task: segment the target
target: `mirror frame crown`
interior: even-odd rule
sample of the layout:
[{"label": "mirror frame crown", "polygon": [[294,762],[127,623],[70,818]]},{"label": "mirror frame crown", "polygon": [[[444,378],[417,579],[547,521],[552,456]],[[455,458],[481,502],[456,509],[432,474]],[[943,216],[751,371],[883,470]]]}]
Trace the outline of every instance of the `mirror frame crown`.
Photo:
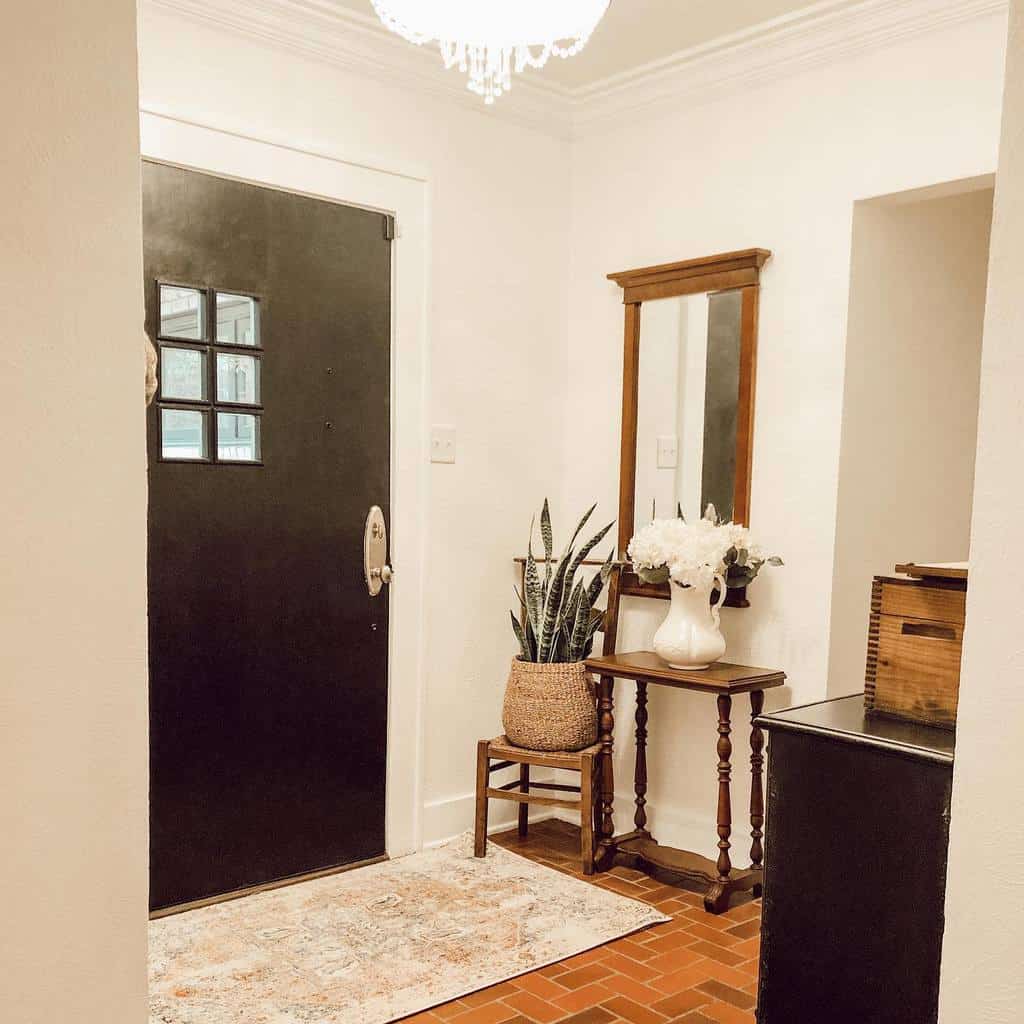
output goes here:
[{"label": "mirror frame crown", "polygon": [[738,407],[736,469],[733,518],[737,522],[749,525],[760,271],[772,254],[769,250],[755,248],[684,261],[607,274],[607,278],[622,287],[625,313],[619,505],[618,553],[623,559],[635,525],[635,505],[641,309],[644,302],[693,294],[742,289],[740,372]]}]

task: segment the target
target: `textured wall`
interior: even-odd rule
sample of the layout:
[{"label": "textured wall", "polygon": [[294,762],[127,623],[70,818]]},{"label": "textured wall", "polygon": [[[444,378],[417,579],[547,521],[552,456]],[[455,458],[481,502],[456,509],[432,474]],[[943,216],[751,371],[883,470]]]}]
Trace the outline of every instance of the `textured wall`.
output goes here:
[{"label": "textured wall", "polygon": [[971,547],[971,568],[959,708],[946,911],[947,916],[940,1009],[943,1024],[1011,1024],[1021,1019],[1020,951],[1024,946],[1024,891],[1018,873],[1024,858],[1024,819],[1019,812],[1019,790],[1024,751],[1024,643],[1019,616],[1024,604],[1024,576],[1013,570],[1016,536],[1024,507],[1024,480],[1019,472],[1024,421],[1021,382],[1024,378],[1024,74],[1024,5],[1014,0],[992,238],[988,302],[982,356],[982,378]]},{"label": "textured wall", "polygon": [[6,50],[0,75],[0,103],[6,138],[0,158],[0,238],[0,435],[3,439],[0,689],[0,868],[4,893],[0,956],[0,1018],[11,1024],[52,1024],[63,1021],[139,1024],[146,1019],[147,789],[144,388],[135,19],[133,0],[40,1],[4,7]]}]

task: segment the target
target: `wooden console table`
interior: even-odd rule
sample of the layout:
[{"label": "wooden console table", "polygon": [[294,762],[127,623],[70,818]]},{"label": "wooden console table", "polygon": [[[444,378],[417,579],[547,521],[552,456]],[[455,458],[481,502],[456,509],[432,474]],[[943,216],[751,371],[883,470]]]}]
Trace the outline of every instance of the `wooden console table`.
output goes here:
[{"label": "wooden console table", "polygon": [[[687,671],[670,668],[654,652],[634,652],[589,658],[586,667],[600,677],[599,736],[604,761],[600,796],[598,866],[605,869],[614,863],[665,871],[682,877],[689,882],[707,886],[703,904],[709,913],[722,913],[733,893],[753,890],[759,896],[762,884],[764,806],[763,789],[763,732],[754,719],[763,712],[764,690],[784,685],[784,672],[719,662],[704,670]],[[719,853],[716,862],[700,855],[659,844],[646,827],[648,684],[691,690],[716,696],[718,712],[718,787],[717,828]],[[752,728],[750,739],[752,779],[750,813],[752,843],[750,868],[734,870],[730,856],[731,815],[731,711],[733,694],[750,693]],[[633,831],[615,837],[612,818],[614,791],[612,764],[614,717],[613,687],[615,677],[634,680],[637,688],[636,728],[635,811]]]}]

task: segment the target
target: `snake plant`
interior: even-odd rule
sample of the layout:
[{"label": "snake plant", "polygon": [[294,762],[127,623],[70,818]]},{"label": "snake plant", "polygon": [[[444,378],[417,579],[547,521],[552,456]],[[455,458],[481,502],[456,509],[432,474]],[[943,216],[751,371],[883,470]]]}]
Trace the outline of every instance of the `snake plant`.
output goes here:
[{"label": "snake plant", "polygon": [[548,502],[545,498],[540,520],[540,532],[544,551],[543,574],[533,552],[535,520],[531,525],[524,579],[524,593],[516,591],[520,606],[520,615],[511,612],[512,626],[520,647],[520,660],[539,663],[562,663],[582,661],[591,654],[594,636],[601,626],[604,613],[594,608],[612,569],[614,552],[610,552],[604,563],[588,582],[575,578],[585,559],[609,532],[614,523],[609,523],[576,551],[575,546],[582,530],[595,510],[596,504],[584,514],[563,553],[558,559],[554,558],[553,536]]}]

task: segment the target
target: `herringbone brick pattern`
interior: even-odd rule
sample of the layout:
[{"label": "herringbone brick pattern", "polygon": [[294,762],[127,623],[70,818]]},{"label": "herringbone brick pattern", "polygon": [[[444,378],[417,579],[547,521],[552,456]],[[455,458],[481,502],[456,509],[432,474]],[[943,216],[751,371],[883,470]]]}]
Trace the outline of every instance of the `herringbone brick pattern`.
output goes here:
[{"label": "herringbone brick pattern", "polygon": [[[661,884],[636,871],[619,867],[593,878],[592,883],[653,904],[674,920],[405,1019],[407,1024],[671,1024],[753,1024],[759,947],[760,900],[738,904],[719,917],[704,912],[700,895]],[[549,821],[534,825],[527,840],[520,840],[514,830],[492,837],[494,841],[534,860],[579,877],[578,830],[563,822]]]}]

